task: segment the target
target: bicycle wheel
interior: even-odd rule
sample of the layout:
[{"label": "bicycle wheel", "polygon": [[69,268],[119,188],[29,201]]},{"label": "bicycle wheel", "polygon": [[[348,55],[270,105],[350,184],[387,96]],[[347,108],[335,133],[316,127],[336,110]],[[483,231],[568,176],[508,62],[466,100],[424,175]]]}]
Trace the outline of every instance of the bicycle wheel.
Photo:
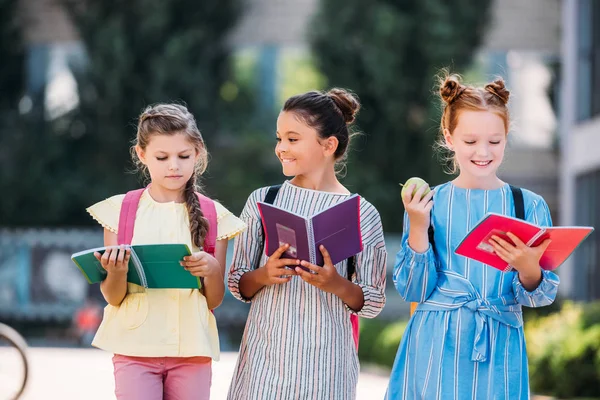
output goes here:
[{"label": "bicycle wheel", "polygon": [[27,344],[21,335],[14,329],[4,324],[0,323],[0,382],[3,382],[0,386],[0,399],[7,399],[16,400],[20,398],[25,389],[28,377]]}]

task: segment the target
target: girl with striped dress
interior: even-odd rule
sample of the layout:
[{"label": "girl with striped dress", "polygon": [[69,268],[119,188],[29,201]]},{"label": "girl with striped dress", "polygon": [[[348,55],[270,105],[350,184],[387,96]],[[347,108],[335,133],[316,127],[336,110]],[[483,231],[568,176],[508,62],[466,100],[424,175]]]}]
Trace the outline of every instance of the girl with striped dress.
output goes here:
[{"label": "girl with striped dress", "polygon": [[[350,314],[372,319],[379,314],[385,304],[386,262],[387,256],[381,222],[377,210],[363,198],[359,204],[363,249],[355,258],[355,274],[348,279],[348,259],[333,266],[325,248],[320,248],[326,262],[323,267],[313,265],[304,260],[279,258],[288,247],[284,244],[270,257],[264,256],[264,242],[257,202],[264,201],[269,188],[261,188],[251,194],[240,217],[249,227],[236,241],[228,283],[231,293],[238,299],[251,305],[228,397],[232,400],[310,399],[343,400],[355,398],[359,367],[356,344],[353,337]],[[350,192],[337,180],[335,164],[343,159],[350,141],[349,128],[360,105],[354,96],[342,89],[333,89],[328,92],[310,92],[292,97],[287,100],[277,120],[277,142],[275,152],[282,165],[284,175],[294,178],[283,183],[274,201],[274,205],[303,216],[310,216],[348,198]],[[299,263],[313,273],[296,267]]]},{"label": "girl with striped dress", "polygon": [[[459,174],[456,179],[439,186],[423,197],[427,187],[420,187],[413,196],[410,189],[402,199],[406,210],[401,251],[397,255],[393,274],[395,287],[405,300],[419,303],[404,333],[392,371],[386,398],[390,400],[407,399],[488,399],[517,400],[530,398],[528,368],[521,306],[539,307],[551,304],[556,297],[559,280],[555,274],[540,268],[539,259],[548,245],[548,240],[531,249],[511,234],[514,245],[494,236],[490,243],[496,253],[514,268],[506,273],[453,253],[458,244],[486,213],[492,212],[515,216],[515,206],[510,186],[498,178],[497,171],[503,159],[509,124],[507,104],[509,93],[500,79],[481,88],[462,85],[457,76],[448,76],[441,82],[440,93],[444,106],[441,124],[442,136],[440,144],[450,151]],[[542,197],[522,188],[525,219],[538,225],[551,226],[550,210]],[[434,232],[432,244],[428,238],[428,229],[431,224]]]}]

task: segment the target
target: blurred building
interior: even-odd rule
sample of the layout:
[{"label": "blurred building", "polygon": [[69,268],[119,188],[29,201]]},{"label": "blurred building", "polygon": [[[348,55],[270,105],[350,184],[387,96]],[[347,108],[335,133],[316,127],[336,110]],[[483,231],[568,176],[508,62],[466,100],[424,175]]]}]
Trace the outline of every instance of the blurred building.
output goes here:
[{"label": "blurred building", "polygon": [[[561,202],[561,225],[590,225],[600,230],[600,208],[598,204],[600,200],[600,2],[596,0],[563,0],[562,80],[561,93],[560,138],[561,161],[560,166]],[[562,290],[571,298],[587,301],[600,298],[600,234],[596,232],[585,241],[581,247],[565,266],[561,268]]]},{"label": "blurred building", "polygon": [[486,36],[479,58],[483,74],[487,80],[496,75],[504,77],[511,92],[509,104],[512,125],[509,140],[509,144],[500,173],[502,178],[514,185],[527,188],[543,196],[551,210],[553,219],[557,220],[560,212],[558,201],[558,177],[557,124],[555,95],[558,84],[558,67],[560,63],[560,21],[561,9],[559,0],[533,0],[525,2],[516,0],[497,0],[493,2],[492,17],[492,25]]}]

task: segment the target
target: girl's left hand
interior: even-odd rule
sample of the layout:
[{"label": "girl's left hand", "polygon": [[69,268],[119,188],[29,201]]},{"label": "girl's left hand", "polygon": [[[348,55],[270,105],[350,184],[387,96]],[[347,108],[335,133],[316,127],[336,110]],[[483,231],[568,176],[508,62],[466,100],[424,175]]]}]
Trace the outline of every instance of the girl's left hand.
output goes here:
[{"label": "girl's left hand", "polygon": [[513,241],[514,245],[495,235],[492,236],[490,243],[494,248],[495,253],[502,259],[508,263],[520,273],[539,273],[540,268],[539,261],[541,257],[552,240],[547,239],[539,245],[535,247],[529,247],[514,234],[508,232],[507,236]]},{"label": "girl's left hand", "polygon": [[180,264],[194,276],[203,278],[222,273],[221,272],[221,267],[217,259],[202,250],[189,256],[184,257]]},{"label": "girl's left hand", "polygon": [[333,293],[339,286],[339,279],[341,278],[332,262],[329,254],[323,245],[319,247],[324,259],[324,266],[322,267],[312,264],[306,261],[300,261],[302,266],[309,269],[311,272],[306,271],[300,267],[296,267],[295,271],[304,281],[326,292]]}]

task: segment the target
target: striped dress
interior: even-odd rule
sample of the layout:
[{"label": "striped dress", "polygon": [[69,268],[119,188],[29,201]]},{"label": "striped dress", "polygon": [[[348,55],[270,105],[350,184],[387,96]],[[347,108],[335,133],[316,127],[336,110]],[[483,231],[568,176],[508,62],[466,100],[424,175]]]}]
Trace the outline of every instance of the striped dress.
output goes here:
[{"label": "striped dress", "polygon": [[[352,311],[336,296],[318,289],[296,276],[286,283],[264,287],[253,297],[228,397],[232,400],[309,399],[314,400],[355,399],[359,365],[351,328],[350,316]],[[357,313],[360,317],[373,318],[379,314],[385,303],[386,264],[387,256],[379,213],[370,203],[361,198],[360,210],[363,251],[356,257],[356,273],[353,280],[364,292],[364,307]],[[263,254],[261,222],[256,202],[264,200],[268,188],[261,188],[251,194],[240,217],[249,228],[236,239],[233,259],[228,282],[231,293],[240,300],[247,301],[239,292],[239,281],[243,274],[266,263],[267,257]],[[286,180],[273,204],[302,216],[310,216],[346,199],[347,195],[323,192],[297,187]],[[336,264],[338,274],[347,277],[347,261]]]},{"label": "striped dress", "polygon": [[[504,272],[455,254],[454,250],[470,229],[489,211],[514,216],[514,205],[509,185],[495,190],[463,189],[447,183],[436,188],[432,218],[434,232],[435,254],[431,247],[423,254],[415,253],[408,245],[408,219],[406,215],[401,249],[397,255],[394,271],[394,285],[405,300],[420,303],[403,336],[392,371],[386,399],[431,399],[516,400],[529,398],[528,368],[521,306],[539,307],[551,304],[556,296],[559,280],[555,273],[544,271],[542,281],[536,290],[529,292],[521,285],[516,272]],[[551,219],[547,204],[541,197],[527,190],[523,190],[526,220],[544,226],[551,226]]]}]

